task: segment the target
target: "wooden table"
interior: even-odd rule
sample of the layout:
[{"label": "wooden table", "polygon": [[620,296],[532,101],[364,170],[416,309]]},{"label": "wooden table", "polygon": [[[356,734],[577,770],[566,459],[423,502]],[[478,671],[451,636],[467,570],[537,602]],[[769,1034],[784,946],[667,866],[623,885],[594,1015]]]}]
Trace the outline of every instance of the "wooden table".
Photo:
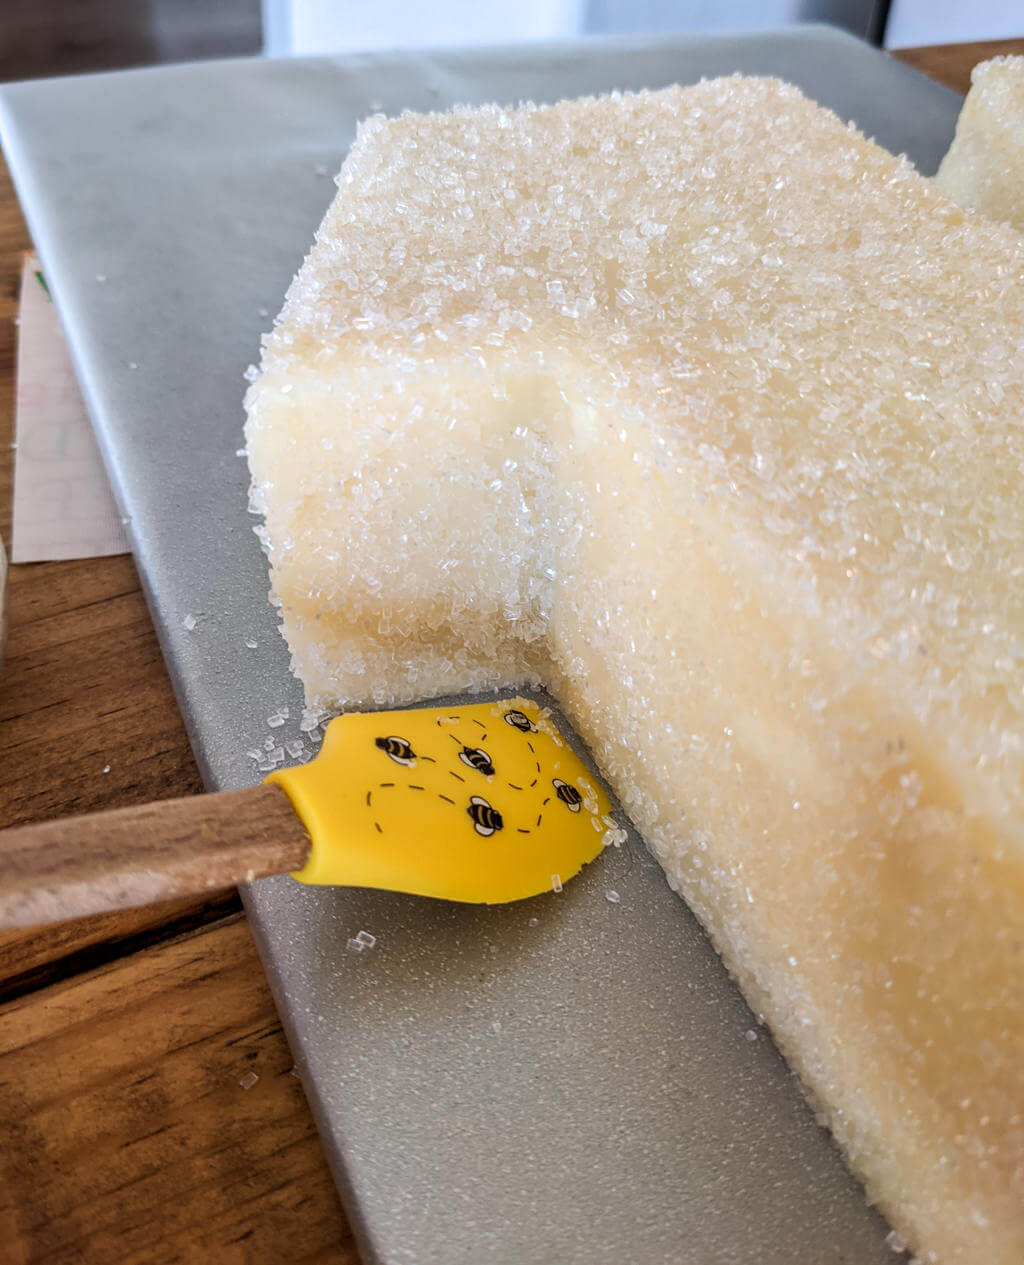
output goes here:
[{"label": "wooden table", "polygon": [[[39,933],[0,935],[0,1265],[45,1262],[91,1265],[215,1261],[355,1263],[359,1262],[289,1053],[236,893],[227,890],[200,901],[170,902],[144,911],[92,918]],[[17,566],[11,572],[11,628],[7,664],[0,681],[0,826],[200,791],[199,780],[130,557]],[[0,169],[0,530],[9,541],[14,342],[19,254],[30,243],[6,171]],[[1024,52],[1024,40],[909,50],[898,56],[963,93],[973,64],[999,52]]]}]

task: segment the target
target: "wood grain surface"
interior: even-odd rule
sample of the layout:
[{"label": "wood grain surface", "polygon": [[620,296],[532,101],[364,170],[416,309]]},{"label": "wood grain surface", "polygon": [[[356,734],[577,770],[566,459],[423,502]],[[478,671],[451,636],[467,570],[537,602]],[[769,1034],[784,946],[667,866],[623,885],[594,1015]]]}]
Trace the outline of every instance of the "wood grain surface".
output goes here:
[{"label": "wood grain surface", "polygon": [[[236,896],[227,890],[200,901],[174,901],[147,910],[94,917],[43,931],[0,935],[0,1085],[0,1265],[164,1265],[168,1262],[358,1262],[299,1084],[288,1072],[292,1062]],[[198,793],[200,786],[132,562],[117,558],[13,567],[9,657],[0,681],[0,826],[93,809]],[[6,173],[0,169],[0,529],[9,540],[14,325],[19,254],[29,243]],[[898,57],[963,93],[975,62],[1001,52],[1024,52],[1024,40],[904,51]],[[250,1070],[260,1078],[246,1091],[239,1084]]]},{"label": "wood grain surface", "polygon": [[358,1262],[308,1110],[242,915],[236,914],[205,930],[178,937],[29,995],[0,1009],[0,1118],[5,1135],[0,1151],[0,1257],[6,1264],[85,1262],[160,1265],[170,1262],[313,1262],[354,1265]]},{"label": "wood grain surface", "polygon": [[[980,62],[1001,55],[1024,55],[1024,37],[1018,39],[955,44],[898,50],[893,55],[910,66],[961,94],[966,94],[969,88],[972,68]],[[1024,30],[1024,15],[1020,23]]]}]

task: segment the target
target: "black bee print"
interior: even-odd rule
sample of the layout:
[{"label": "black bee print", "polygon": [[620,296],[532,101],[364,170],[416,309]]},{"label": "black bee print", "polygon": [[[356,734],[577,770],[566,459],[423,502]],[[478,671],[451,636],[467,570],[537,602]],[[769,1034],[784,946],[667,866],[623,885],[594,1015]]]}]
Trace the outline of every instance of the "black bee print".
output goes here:
[{"label": "black bee print", "polygon": [[529,718],[521,710],[513,709],[504,714],[504,719],[510,726],[514,727],[522,732],[536,732],[536,727]]},{"label": "black bee print", "polygon": [[494,775],[494,766],[487,752],[481,748],[470,748],[464,746],[459,755],[463,763],[489,777]]},{"label": "black bee print", "polygon": [[481,797],[473,796],[467,811],[474,823],[474,827],[478,834],[487,837],[502,829],[503,825],[503,819],[500,813]]},{"label": "black bee print", "polygon": [[390,736],[388,737],[378,737],[375,741],[376,747],[383,751],[397,764],[409,767],[415,764],[416,755],[409,742],[401,737]]},{"label": "black bee print", "polygon": [[553,784],[558,798],[569,807],[571,811],[578,813],[582,802],[582,796],[576,788],[559,779],[553,779]]}]

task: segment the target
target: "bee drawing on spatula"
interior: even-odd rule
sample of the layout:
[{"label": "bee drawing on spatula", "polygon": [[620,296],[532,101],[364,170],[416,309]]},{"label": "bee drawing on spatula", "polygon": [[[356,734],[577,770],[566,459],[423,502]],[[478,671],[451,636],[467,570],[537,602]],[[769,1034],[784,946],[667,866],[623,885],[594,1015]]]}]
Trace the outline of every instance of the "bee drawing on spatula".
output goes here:
[{"label": "bee drawing on spatula", "polygon": [[482,836],[487,837],[502,829],[504,823],[501,814],[489,804],[487,800],[479,796],[472,796],[467,812],[473,821],[475,830]]},{"label": "bee drawing on spatula", "polygon": [[377,737],[374,744],[384,752],[397,764],[411,768],[416,762],[416,755],[411,745],[406,739],[395,736]]},{"label": "bee drawing on spatula", "polygon": [[465,745],[459,753],[459,758],[463,763],[488,777],[494,776],[495,770],[490,755],[482,748],[471,748]]},{"label": "bee drawing on spatula", "polygon": [[562,780],[555,778],[552,783],[558,798],[563,803],[573,812],[579,813],[582,802],[581,793],[573,786],[568,784]]},{"label": "bee drawing on spatula", "polygon": [[537,732],[537,727],[524,712],[518,709],[511,709],[504,714],[505,723],[522,732]]}]

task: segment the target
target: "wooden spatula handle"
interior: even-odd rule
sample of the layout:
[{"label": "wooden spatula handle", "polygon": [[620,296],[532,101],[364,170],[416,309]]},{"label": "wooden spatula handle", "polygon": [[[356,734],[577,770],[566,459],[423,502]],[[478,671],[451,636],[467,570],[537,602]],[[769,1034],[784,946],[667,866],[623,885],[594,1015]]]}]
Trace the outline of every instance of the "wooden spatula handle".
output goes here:
[{"label": "wooden spatula handle", "polygon": [[98,912],[141,905],[179,895],[194,894],[300,868],[308,855],[309,839],[286,794],[275,785],[164,801],[0,830],[0,927],[15,927],[64,920]]}]

